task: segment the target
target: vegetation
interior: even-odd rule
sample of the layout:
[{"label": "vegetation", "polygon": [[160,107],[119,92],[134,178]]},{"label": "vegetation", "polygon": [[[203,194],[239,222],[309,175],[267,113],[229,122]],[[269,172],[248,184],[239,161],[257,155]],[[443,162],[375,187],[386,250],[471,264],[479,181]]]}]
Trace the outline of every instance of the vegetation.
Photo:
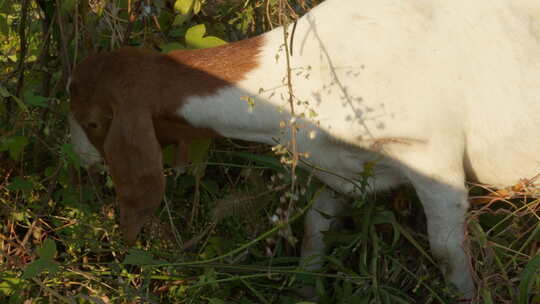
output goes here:
[{"label": "vegetation", "polygon": [[[146,226],[138,244],[131,249],[123,245],[117,223],[114,187],[105,167],[89,169],[83,168],[69,141],[66,119],[69,107],[69,97],[65,89],[70,70],[85,55],[126,45],[135,45],[165,52],[183,48],[202,48],[238,40],[270,30],[283,22],[290,22],[321,1],[295,0],[146,0],[0,0],[0,238],[0,303],[298,303],[305,301],[295,292],[303,285],[314,285],[321,303],[451,303],[453,299],[429,253],[423,213],[412,189],[406,188],[357,200],[345,229],[325,234],[333,250],[325,257],[326,267],[319,273],[309,273],[298,265],[303,213],[322,186],[305,173],[283,166],[270,147],[231,140],[197,142],[191,148],[193,164],[185,174],[178,175],[170,166],[171,150],[165,149],[167,192],[162,208]],[[472,262],[476,272],[480,303],[540,303],[540,210],[534,181],[525,182],[510,189],[494,192],[478,185],[471,185],[473,207],[469,217]],[[360,180],[371,178],[368,167]],[[293,181],[297,190],[290,194]]]}]

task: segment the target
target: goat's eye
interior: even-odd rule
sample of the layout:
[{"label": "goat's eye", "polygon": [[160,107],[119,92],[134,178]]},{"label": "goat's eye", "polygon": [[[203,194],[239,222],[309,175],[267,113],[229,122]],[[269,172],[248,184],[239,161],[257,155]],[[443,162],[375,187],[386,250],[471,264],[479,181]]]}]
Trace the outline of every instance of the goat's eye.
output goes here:
[{"label": "goat's eye", "polygon": [[87,126],[91,128],[95,128],[94,129],[98,127],[98,125],[97,124],[92,122],[93,123],[88,123],[88,125]]}]

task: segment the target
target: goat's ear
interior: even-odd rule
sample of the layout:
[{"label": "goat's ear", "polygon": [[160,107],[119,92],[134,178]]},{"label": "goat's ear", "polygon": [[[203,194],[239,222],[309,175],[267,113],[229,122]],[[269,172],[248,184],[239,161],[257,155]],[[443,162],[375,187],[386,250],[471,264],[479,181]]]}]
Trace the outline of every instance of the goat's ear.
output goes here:
[{"label": "goat's ear", "polygon": [[71,142],[73,146],[75,153],[80,157],[81,161],[84,166],[91,167],[97,163],[101,162],[101,156],[97,150],[90,141],[85,132],[75,118],[71,112],[68,116],[68,120],[70,128]]},{"label": "goat's ear", "polygon": [[164,192],[165,183],[162,168],[162,155],[161,148],[155,133],[151,114],[142,110],[128,110],[128,112],[121,112],[115,113],[104,144],[105,157],[111,172],[112,177],[115,184],[120,210],[120,225],[126,242],[131,246],[136,240],[137,236],[146,220],[161,202]]}]

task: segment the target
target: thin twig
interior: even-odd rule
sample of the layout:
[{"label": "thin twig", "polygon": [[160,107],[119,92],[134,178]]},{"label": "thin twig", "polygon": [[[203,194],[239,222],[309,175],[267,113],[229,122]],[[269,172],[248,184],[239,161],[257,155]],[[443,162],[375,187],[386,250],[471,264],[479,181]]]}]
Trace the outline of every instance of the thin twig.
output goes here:
[{"label": "thin twig", "polygon": [[71,304],[75,304],[76,302],[72,299],[65,297],[59,294],[59,293],[45,285],[45,284],[36,278],[31,279],[43,289],[50,294],[63,302]]},{"label": "thin twig", "polygon": [[266,18],[267,18],[271,31],[273,28],[273,24],[271,16],[270,9],[271,0],[267,0],[266,5]]},{"label": "thin twig", "polygon": [[[288,99],[292,120],[291,118],[290,127],[291,136],[290,143],[290,147],[292,155],[291,170],[291,193],[288,210],[291,210],[296,197],[296,169],[299,159],[299,154],[297,148],[297,126],[295,118],[294,95],[293,90],[291,66],[288,39],[289,35],[288,30],[288,19],[284,11],[284,1],[280,0],[280,10],[279,15],[280,23],[283,28],[283,37],[287,69],[287,76]],[[287,221],[290,213],[291,212],[287,212],[286,216]]]},{"label": "thin twig", "polygon": [[174,224],[172,213],[169,207],[169,203],[167,198],[165,195],[164,198],[163,197],[165,207],[168,217],[171,229],[177,243],[178,247],[182,247],[182,238],[175,225]]},{"label": "thin twig", "polygon": [[122,44],[125,45],[129,43],[129,41],[133,27],[133,25],[137,18],[137,12],[139,11],[140,5],[140,1],[139,1],[134,4],[132,0],[128,0],[128,23]]}]

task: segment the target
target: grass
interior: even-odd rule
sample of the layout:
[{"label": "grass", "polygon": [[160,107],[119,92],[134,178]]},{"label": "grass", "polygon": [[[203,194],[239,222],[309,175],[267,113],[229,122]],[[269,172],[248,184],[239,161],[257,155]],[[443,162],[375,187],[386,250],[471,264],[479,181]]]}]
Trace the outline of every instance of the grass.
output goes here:
[{"label": "grass", "polygon": [[[116,221],[114,192],[105,171],[90,173],[82,169],[69,176],[69,162],[63,163],[55,178],[31,182],[32,186],[18,185],[11,174],[15,168],[3,167],[0,202],[2,207],[0,302],[5,303],[91,303],[298,303],[304,300],[295,292],[303,285],[313,285],[323,303],[452,303],[452,291],[445,286],[441,275],[430,255],[425,229],[425,218],[412,189],[405,188],[371,197],[357,203],[343,230],[327,232],[326,238],[333,248],[325,258],[326,266],[320,273],[307,273],[298,264],[302,225],[302,213],[320,186],[312,181],[296,208],[290,224],[295,237],[284,237],[287,225],[277,225],[269,219],[281,206],[279,185],[288,183],[286,176],[272,168],[272,157],[251,153],[265,148],[256,145],[244,147],[246,152],[227,152],[233,148],[228,142],[215,143],[204,176],[198,181],[191,175],[176,176],[167,169],[167,202],[145,228],[137,246],[129,249],[123,245]],[[488,199],[478,197],[473,189],[473,204],[468,223],[472,260],[481,303],[540,303],[539,247],[540,231],[537,200],[529,199],[522,193],[511,193],[522,198],[510,200],[497,194]],[[194,194],[198,193],[199,207],[195,214],[192,209]]]}]

